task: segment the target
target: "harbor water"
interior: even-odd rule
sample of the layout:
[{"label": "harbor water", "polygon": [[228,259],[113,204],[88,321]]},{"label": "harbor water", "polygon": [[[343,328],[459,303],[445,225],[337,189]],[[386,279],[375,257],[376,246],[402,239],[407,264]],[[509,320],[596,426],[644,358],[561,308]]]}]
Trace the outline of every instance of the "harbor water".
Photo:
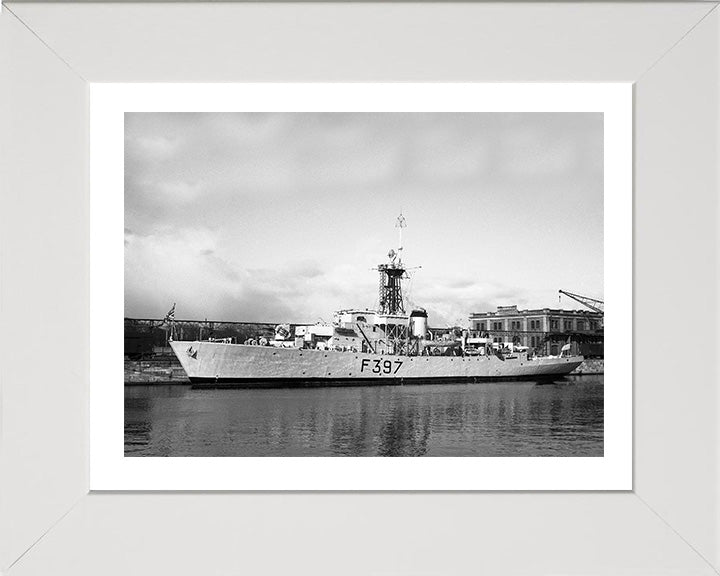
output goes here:
[{"label": "harbor water", "polygon": [[188,385],[125,386],[125,456],[496,456],[519,457],[544,456],[603,456],[604,392],[603,375],[568,376],[551,385],[526,382],[280,389],[194,389]]}]

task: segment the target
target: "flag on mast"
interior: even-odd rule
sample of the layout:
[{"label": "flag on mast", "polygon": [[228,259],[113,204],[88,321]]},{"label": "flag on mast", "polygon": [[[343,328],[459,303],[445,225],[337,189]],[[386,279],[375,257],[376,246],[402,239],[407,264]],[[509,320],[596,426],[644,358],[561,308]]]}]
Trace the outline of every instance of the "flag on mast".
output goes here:
[{"label": "flag on mast", "polygon": [[175,309],[176,305],[174,302],[171,308],[166,315],[164,319],[164,323],[169,323],[174,321],[175,319]]}]

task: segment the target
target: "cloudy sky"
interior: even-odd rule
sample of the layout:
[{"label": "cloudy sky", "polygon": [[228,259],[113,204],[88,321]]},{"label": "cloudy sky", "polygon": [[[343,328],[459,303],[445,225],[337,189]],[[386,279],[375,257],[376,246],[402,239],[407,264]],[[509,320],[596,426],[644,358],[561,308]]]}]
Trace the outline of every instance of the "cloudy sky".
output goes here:
[{"label": "cloudy sky", "polygon": [[377,272],[372,270],[398,242],[395,219],[402,210],[408,224],[403,233],[404,263],[423,268],[412,271],[406,286],[409,303],[427,308],[432,326],[465,323],[469,313],[514,304],[524,307],[581,307],[566,299],[558,304],[558,288],[603,298],[603,115],[584,113],[384,113],[127,113],[125,120],[125,316],[161,318],[176,301],[178,319],[311,322],[331,318],[333,310],[348,307],[374,308],[377,304]]}]

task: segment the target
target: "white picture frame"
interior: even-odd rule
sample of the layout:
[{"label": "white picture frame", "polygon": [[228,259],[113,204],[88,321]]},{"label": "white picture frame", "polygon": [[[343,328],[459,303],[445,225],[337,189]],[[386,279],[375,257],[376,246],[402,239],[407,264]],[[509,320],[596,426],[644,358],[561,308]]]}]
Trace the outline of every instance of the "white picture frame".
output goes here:
[{"label": "white picture frame", "polygon": [[[0,19],[0,78],[7,89],[0,94],[2,157],[1,276],[2,485],[0,523],[0,569],[7,574],[183,573],[220,572],[394,574],[496,573],[571,574],[715,574],[720,566],[720,502],[717,367],[717,258],[718,40],[720,21],[716,3],[532,4],[37,4],[15,2],[4,6]],[[89,493],[88,468],[88,221],[88,84],[92,82],[500,81],[633,82],[635,98],[634,282],[634,490],[620,493],[268,493],[162,494]],[[688,314],[688,301],[707,307],[710,318],[693,325],[690,343],[674,330]]]}]

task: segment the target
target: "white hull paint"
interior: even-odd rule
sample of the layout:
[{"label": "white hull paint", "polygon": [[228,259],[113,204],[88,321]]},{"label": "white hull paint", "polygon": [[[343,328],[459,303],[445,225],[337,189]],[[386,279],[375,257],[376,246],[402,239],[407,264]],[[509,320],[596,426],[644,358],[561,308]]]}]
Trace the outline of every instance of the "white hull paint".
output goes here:
[{"label": "white hull paint", "polygon": [[569,374],[583,362],[583,356],[562,357],[536,357],[528,360],[524,353],[503,360],[496,356],[398,356],[356,352],[327,351],[311,349],[281,348],[201,341],[172,341],[171,346],[192,383],[196,385],[219,386],[312,386],[374,384],[403,384],[466,381],[480,381],[524,379],[549,379]]}]

